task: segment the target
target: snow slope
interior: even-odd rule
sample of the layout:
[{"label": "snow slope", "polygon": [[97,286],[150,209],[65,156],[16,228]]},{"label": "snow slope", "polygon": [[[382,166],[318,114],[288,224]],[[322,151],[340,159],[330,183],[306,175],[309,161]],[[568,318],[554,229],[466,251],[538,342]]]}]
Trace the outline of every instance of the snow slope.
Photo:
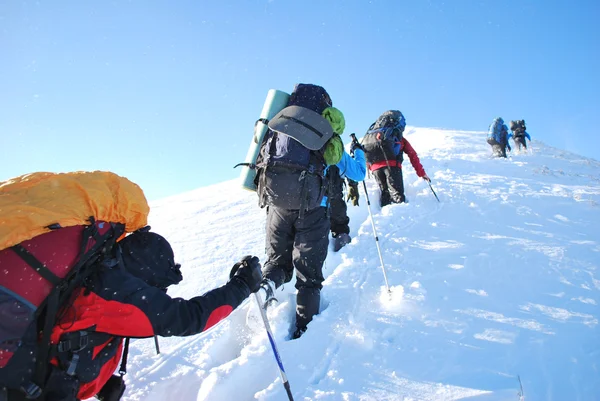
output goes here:
[{"label": "snow slope", "polygon": [[[287,340],[294,321],[295,300],[293,283],[276,292],[280,303],[268,313],[295,400],[520,400],[519,375],[526,400],[600,400],[600,333],[598,326],[600,295],[600,163],[533,141],[531,153],[514,155],[507,160],[493,159],[484,133],[412,128],[405,134],[416,149],[442,203],[436,201],[425,182],[417,178],[407,159],[404,163],[406,195],[410,203],[379,208],[375,181],[366,180],[392,295],[387,295],[362,186],[360,207],[349,206],[352,243],[327,257],[321,311],[300,340]],[[161,354],[156,356],[152,340],[134,340],[130,353],[125,400],[287,400],[265,330],[248,329],[245,315],[256,305],[252,297],[223,322],[206,333],[192,337],[160,339]],[[257,208],[256,195],[239,189],[237,181],[229,181],[152,203],[150,222],[154,230],[170,240],[183,267],[184,282],[168,291],[173,296],[192,297],[225,283],[232,264],[248,253],[264,258],[264,210]]]}]

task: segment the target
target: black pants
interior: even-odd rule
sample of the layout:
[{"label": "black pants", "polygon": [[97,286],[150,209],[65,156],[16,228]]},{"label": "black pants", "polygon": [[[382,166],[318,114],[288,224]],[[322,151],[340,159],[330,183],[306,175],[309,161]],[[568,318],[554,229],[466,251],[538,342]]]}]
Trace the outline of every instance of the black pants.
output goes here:
[{"label": "black pants", "polygon": [[273,281],[277,287],[292,280],[294,268],[296,272],[297,305],[296,314],[296,326],[303,328],[312,320],[313,316],[319,313],[320,299],[320,291],[324,280],[322,269],[328,250],[330,224],[326,207],[319,207],[305,212],[304,217],[300,220],[298,210],[289,210],[281,209],[270,206],[267,210],[266,237],[266,253],[268,259],[263,268],[263,276]]},{"label": "black pants", "polygon": [[403,181],[402,168],[393,166],[387,167],[387,166],[374,171],[373,174],[379,186],[381,193],[380,203],[381,207],[385,206],[391,203],[401,203],[405,202],[405,198]]},{"label": "black pants", "polygon": [[328,194],[330,210],[330,220],[332,236],[335,237],[342,233],[349,234],[349,218],[347,215],[347,206],[343,196],[343,191],[344,181],[339,172],[339,168],[336,166],[330,166],[328,169],[327,174],[329,185],[328,190]]},{"label": "black pants", "polygon": [[521,151],[521,148],[527,149],[526,140],[525,136],[514,136],[514,140],[517,148],[517,150]]},{"label": "black pants", "polygon": [[506,158],[507,157],[506,152],[506,144],[502,144],[498,142],[492,138],[490,138],[486,141],[492,146],[492,149],[494,156],[498,157],[502,157]]}]

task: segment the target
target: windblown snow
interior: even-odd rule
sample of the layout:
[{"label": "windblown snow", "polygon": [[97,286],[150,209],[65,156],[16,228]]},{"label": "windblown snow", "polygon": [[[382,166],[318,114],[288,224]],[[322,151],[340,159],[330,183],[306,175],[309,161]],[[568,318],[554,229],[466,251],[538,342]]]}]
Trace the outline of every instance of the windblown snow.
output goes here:
[{"label": "windblown snow", "polygon": [[[267,313],[295,400],[583,400],[600,400],[600,332],[598,328],[600,293],[600,163],[535,141],[527,153],[509,155],[509,159],[493,159],[484,133],[410,127],[406,134],[421,160],[441,201],[437,202],[426,182],[418,178],[407,159],[403,167],[408,204],[379,207],[375,180],[366,181],[391,293],[387,292],[362,184],[359,208],[348,205],[352,242],[337,253],[330,251],[324,269],[321,311],[300,340],[288,340],[295,313],[295,289],[292,281],[276,292],[280,302]],[[134,340],[130,352],[125,399],[150,401],[177,400],[288,400],[264,327],[248,327],[246,317],[256,305],[252,296],[224,321],[206,333],[190,337],[160,339],[161,354],[156,355],[153,340]],[[183,268],[184,282],[168,291],[173,296],[189,298],[226,283],[231,266],[246,254],[256,254],[264,262],[264,231],[265,211],[257,206],[256,194],[240,189],[238,181],[229,181],[151,203],[150,223],[154,231],[169,239]]]}]

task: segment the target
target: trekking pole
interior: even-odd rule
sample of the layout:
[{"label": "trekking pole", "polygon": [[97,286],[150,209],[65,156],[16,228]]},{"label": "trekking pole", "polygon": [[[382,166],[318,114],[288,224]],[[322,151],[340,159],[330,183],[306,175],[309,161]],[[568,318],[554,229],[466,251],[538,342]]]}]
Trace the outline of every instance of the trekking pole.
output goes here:
[{"label": "trekking pole", "polygon": [[[391,296],[391,291],[389,286],[386,272],[382,255],[379,243],[379,241],[370,205],[370,200],[367,189],[365,181],[363,179],[363,184],[365,195],[367,200],[367,204],[371,222],[374,235],[376,241],[376,245],[380,260],[386,286],[389,295]],[[351,135],[353,141],[358,142],[356,135],[353,132]]]},{"label": "trekking pole", "polygon": [[289,382],[285,373],[281,358],[274,340],[270,326],[266,314],[265,310],[263,308],[257,293],[254,293],[257,305],[259,309],[268,337],[270,343],[279,369],[283,384],[287,394],[290,401],[294,401]]},{"label": "trekking pole", "polygon": [[371,211],[370,202],[365,182],[363,180],[363,185],[367,202],[368,209],[373,230],[376,242],[377,249],[379,256],[384,277],[386,288],[391,297],[391,291],[389,286],[385,268],[379,243],[379,241],[374,222],[373,216]]},{"label": "trekking pole", "polygon": [[440,201],[437,195],[432,186],[430,181],[429,180],[427,181],[431,190],[438,202],[440,202]]}]

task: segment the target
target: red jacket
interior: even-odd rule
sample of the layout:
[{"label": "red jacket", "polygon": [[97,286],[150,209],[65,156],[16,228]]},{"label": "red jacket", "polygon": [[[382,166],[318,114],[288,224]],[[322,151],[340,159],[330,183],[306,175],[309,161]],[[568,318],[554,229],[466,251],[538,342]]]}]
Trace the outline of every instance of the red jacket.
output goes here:
[{"label": "red jacket", "polygon": [[[403,152],[407,154],[414,169],[419,177],[422,177],[426,175],[425,171],[420,161],[416,152],[410,143],[403,137],[399,143],[400,147],[400,152]],[[397,160],[384,160],[379,162],[369,163],[368,166],[370,171],[374,171],[384,167],[391,166],[401,168],[401,163]]]},{"label": "red jacket", "polygon": [[[124,337],[145,338],[155,336],[189,336],[205,331],[226,317],[248,296],[249,290],[233,280],[223,286],[191,299],[172,298],[161,290],[150,286],[119,268],[105,270],[96,277],[88,290],[82,289],[72,305],[67,309],[52,333],[51,342],[56,345],[65,334],[85,330],[89,332],[91,353],[83,355],[75,374],[80,383],[77,399],[86,399],[96,395],[119,365],[122,352],[122,341]],[[59,360],[54,360],[53,364],[59,364]]]}]

